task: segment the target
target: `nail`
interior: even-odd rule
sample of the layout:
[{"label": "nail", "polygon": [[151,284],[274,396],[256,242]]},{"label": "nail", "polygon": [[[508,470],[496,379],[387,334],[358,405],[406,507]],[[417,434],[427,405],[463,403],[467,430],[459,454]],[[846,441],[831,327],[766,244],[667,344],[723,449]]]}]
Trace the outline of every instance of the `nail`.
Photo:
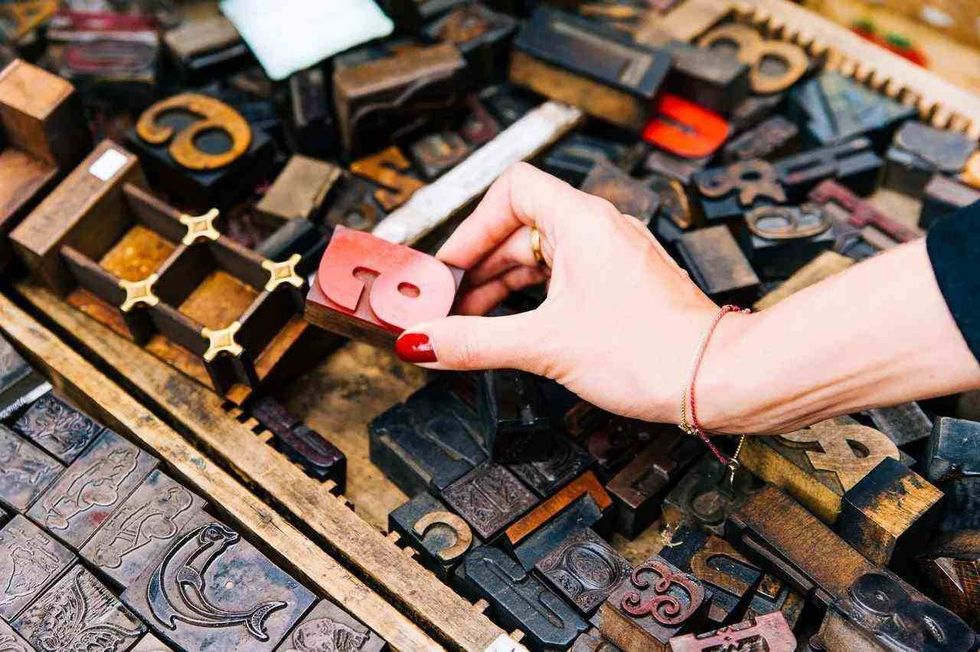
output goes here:
[{"label": "nail", "polygon": [[433,348],[427,335],[420,333],[407,333],[398,338],[395,345],[395,351],[399,358],[406,362],[417,363],[431,363],[437,361]]}]

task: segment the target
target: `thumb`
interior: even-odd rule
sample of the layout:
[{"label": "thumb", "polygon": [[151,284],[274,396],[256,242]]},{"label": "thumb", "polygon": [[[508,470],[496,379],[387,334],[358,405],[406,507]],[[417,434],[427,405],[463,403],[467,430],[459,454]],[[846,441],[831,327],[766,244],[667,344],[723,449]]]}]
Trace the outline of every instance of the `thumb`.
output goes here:
[{"label": "thumb", "polygon": [[453,316],[416,325],[399,337],[395,347],[396,352],[401,359],[434,369],[451,370],[474,370],[503,368],[524,370],[534,373],[539,364],[540,348],[534,343],[540,341],[536,315],[532,312],[496,317]]}]

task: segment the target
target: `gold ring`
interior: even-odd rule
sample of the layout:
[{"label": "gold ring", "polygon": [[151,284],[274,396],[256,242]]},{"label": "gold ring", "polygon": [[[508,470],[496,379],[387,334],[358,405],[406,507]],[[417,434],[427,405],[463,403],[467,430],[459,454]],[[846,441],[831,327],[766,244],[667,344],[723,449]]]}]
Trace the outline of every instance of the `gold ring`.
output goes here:
[{"label": "gold ring", "polygon": [[531,249],[535,262],[542,267],[546,267],[547,265],[542,252],[541,243],[541,235],[539,229],[536,227],[531,227],[530,236],[530,243]]}]

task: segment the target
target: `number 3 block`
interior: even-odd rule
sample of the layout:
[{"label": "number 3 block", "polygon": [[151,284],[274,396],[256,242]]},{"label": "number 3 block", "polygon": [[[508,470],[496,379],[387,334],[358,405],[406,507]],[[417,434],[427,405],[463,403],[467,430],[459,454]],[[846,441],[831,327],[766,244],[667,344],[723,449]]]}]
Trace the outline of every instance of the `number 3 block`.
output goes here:
[{"label": "number 3 block", "polygon": [[417,323],[446,316],[450,311],[464,271],[446,265],[432,256],[403,245],[395,244],[363,232],[337,226],[322,259],[306,301],[306,319],[315,325],[339,334],[380,346],[389,346],[402,331]]}]

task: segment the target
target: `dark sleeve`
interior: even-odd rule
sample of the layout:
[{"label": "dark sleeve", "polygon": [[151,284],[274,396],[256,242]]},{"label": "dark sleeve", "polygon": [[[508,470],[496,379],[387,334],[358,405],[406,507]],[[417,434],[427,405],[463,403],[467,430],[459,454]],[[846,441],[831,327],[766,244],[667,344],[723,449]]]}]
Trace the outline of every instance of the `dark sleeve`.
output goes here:
[{"label": "dark sleeve", "polygon": [[927,233],[927,250],[940,289],[958,327],[975,357],[980,361],[980,201],[937,220]]}]

